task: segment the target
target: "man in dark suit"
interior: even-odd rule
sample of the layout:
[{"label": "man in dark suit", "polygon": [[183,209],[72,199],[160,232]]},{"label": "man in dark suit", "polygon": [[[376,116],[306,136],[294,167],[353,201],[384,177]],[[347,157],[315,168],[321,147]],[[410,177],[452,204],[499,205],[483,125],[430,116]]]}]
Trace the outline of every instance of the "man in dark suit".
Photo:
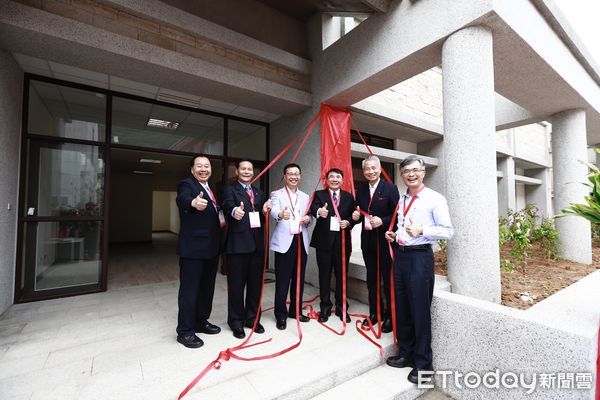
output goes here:
[{"label": "man in dark suit", "polygon": [[176,203],[179,209],[180,221],[180,228],[177,252],[180,258],[180,285],[178,299],[179,313],[178,311],[177,341],[186,347],[197,348],[203,346],[203,341],[194,333],[216,334],[220,332],[220,328],[207,320],[211,314],[220,245],[221,230],[225,225],[225,219],[208,184],[212,172],[210,160],[204,156],[195,156],[191,163],[191,175],[178,183]]},{"label": "man in dark suit", "polygon": [[[377,322],[377,285],[378,279],[383,280],[383,290],[380,296],[380,306],[383,311],[382,317],[383,321],[382,332],[387,333],[392,332],[390,279],[391,261],[386,238],[384,236],[399,200],[399,192],[397,186],[380,179],[381,165],[379,158],[375,156],[368,156],[362,163],[363,174],[368,183],[359,186],[356,192],[356,202],[359,209],[353,212],[352,219],[356,222],[362,221],[363,227],[361,238],[361,247],[367,272],[367,280],[369,303],[370,319],[373,324]],[[377,276],[377,266],[379,256],[380,276]],[[360,212],[360,209],[367,213],[369,217],[364,217]],[[385,306],[382,302],[385,297]],[[394,224],[392,231],[396,229]],[[367,324],[366,320],[362,323]]]},{"label": "man in dark suit", "polygon": [[[319,270],[320,304],[319,322],[326,322],[331,314],[332,304],[330,297],[332,269],[336,279],[335,295],[336,315],[342,319],[343,296],[342,289],[342,256],[341,249],[342,233],[345,237],[346,277],[351,251],[351,242],[352,214],[355,208],[354,200],[351,194],[340,189],[343,184],[343,172],[337,168],[331,168],[326,175],[328,189],[321,190],[316,192],[311,206],[311,213],[317,220],[312,236],[310,246],[316,248],[316,257]],[[339,220],[335,212],[334,204],[338,208]],[[346,322],[351,322],[350,316],[346,315]]]},{"label": "man in dark suit", "polygon": [[[228,231],[225,249],[227,256],[228,307],[228,324],[232,330],[234,337],[241,339],[245,337],[244,326],[252,328],[257,317],[263,274],[263,262],[265,253],[264,232],[265,214],[271,209],[271,203],[259,189],[250,184],[254,175],[253,165],[249,160],[238,161],[236,171],[237,181],[226,187],[223,193],[223,208],[228,220]],[[255,329],[255,333],[264,333],[264,328],[260,323],[260,312],[258,312],[258,319]],[[244,289],[246,289],[246,294],[244,303]]]}]

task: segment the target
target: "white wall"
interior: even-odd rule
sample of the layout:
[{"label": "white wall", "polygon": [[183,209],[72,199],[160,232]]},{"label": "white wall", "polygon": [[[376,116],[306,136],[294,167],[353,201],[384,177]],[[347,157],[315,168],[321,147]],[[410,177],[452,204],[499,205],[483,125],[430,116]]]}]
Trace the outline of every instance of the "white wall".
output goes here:
[{"label": "white wall", "polygon": [[176,202],[176,192],[169,192],[169,202],[170,222],[170,226],[169,230],[174,233],[179,234],[180,226],[179,211]]},{"label": "white wall", "polygon": [[170,217],[171,215],[169,202],[170,200],[170,192],[158,191],[153,191],[152,212],[152,231],[170,231]]},{"label": "white wall", "polygon": [[0,314],[13,304],[14,292],[16,235],[17,225],[19,161],[20,155],[20,143],[23,83],[23,74],[12,56],[7,52],[0,50],[0,188]]}]

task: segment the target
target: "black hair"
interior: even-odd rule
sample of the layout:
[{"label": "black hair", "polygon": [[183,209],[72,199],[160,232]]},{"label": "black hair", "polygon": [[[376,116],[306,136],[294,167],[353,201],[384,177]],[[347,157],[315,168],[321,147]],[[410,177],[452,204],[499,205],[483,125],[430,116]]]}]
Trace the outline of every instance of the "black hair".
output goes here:
[{"label": "black hair", "polygon": [[239,160],[236,164],[236,169],[239,169],[240,168],[240,164],[243,162],[247,162],[251,164],[253,168],[253,164],[252,161],[251,161],[247,159],[243,159]]},{"label": "black hair", "polygon": [[202,154],[195,154],[190,161],[190,167],[193,167],[196,159],[201,157],[203,158],[207,158],[209,161],[210,163],[210,159],[206,155]]},{"label": "black hair", "polygon": [[289,163],[285,165],[283,169],[283,174],[285,175],[288,169],[293,168],[298,168],[298,169],[301,175],[301,169],[299,165],[295,163]]},{"label": "black hair", "polygon": [[326,178],[328,177],[330,173],[337,173],[341,175],[343,179],[344,175],[344,174],[342,170],[338,168],[332,168],[325,174]]}]

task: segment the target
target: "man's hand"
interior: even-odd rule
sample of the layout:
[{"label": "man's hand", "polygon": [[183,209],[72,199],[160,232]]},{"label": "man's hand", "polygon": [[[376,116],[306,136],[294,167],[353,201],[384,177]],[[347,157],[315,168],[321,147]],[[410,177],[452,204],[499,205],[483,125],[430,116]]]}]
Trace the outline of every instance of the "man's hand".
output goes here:
[{"label": "man's hand", "polygon": [[319,217],[323,218],[327,218],[328,214],[328,206],[327,202],[326,202],[323,207],[319,208],[317,214],[318,212]]},{"label": "man's hand", "polygon": [[310,222],[310,217],[307,215],[305,216],[301,219],[300,223],[304,225],[308,225]]},{"label": "man's hand", "polygon": [[352,214],[352,218],[354,221],[358,221],[360,218],[360,208],[358,205],[356,209]]},{"label": "man's hand", "polygon": [[385,233],[385,237],[387,241],[391,243],[396,241],[396,233],[392,231],[386,231]]},{"label": "man's hand", "polygon": [[285,206],[284,210],[279,213],[278,216],[279,219],[288,220],[291,216],[291,215],[290,211],[289,211],[287,206]]},{"label": "man's hand", "polygon": [[406,231],[409,236],[414,237],[421,236],[423,232],[423,228],[422,225],[418,225],[413,223],[412,218],[409,218],[410,225],[404,229],[406,230]]},{"label": "man's hand", "polygon": [[345,229],[350,225],[349,221],[345,220],[342,220],[340,223],[340,227],[341,229]]},{"label": "man's hand", "polygon": [[208,204],[207,200],[203,198],[203,192],[200,192],[198,196],[192,200],[191,205],[191,206],[199,211],[201,211],[205,210]]},{"label": "man's hand", "polygon": [[244,217],[245,213],[244,208],[244,203],[242,202],[240,202],[240,206],[235,208],[235,210],[233,216],[235,219],[239,221],[240,220]]},{"label": "man's hand", "polygon": [[264,203],[263,208],[263,213],[266,214],[271,210],[272,206],[271,200],[269,199]]},{"label": "man's hand", "polygon": [[376,216],[370,216],[370,221],[371,225],[373,228],[377,228],[383,225],[383,223],[380,217]]}]

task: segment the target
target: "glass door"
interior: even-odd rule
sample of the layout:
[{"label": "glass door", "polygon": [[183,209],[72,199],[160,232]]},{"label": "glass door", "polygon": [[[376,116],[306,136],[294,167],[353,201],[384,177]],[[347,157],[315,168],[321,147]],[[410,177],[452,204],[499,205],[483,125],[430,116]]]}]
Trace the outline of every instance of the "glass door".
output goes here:
[{"label": "glass door", "polygon": [[27,177],[25,203],[23,210],[23,235],[19,300],[23,300],[97,291],[101,289],[104,254],[103,245],[105,158],[103,147],[91,144],[69,143],[30,139],[28,143]]}]

